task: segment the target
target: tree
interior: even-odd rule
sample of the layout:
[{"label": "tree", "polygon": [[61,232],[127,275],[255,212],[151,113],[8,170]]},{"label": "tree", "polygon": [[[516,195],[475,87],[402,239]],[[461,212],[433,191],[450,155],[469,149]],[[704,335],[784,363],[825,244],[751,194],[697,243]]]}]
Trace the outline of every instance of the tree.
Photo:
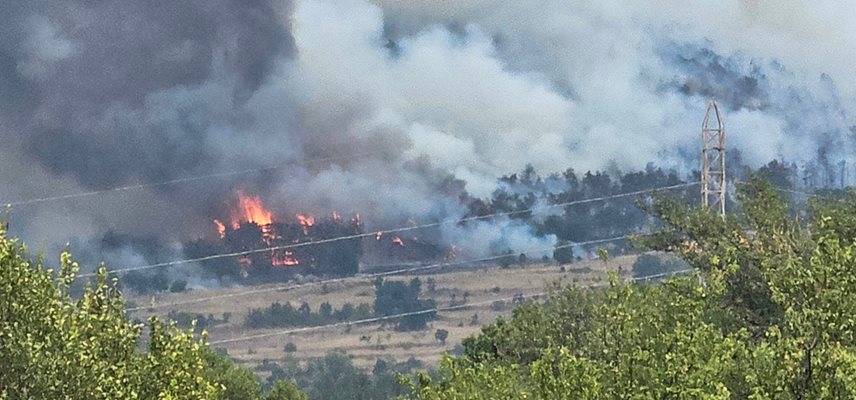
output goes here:
[{"label": "tree", "polygon": [[632,267],[632,272],[635,277],[644,277],[659,274],[674,272],[684,269],[689,268],[689,265],[677,258],[669,256],[649,254],[643,254],[638,256]]},{"label": "tree", "polygon": [[238,366],[232,361],[209,348],[205,348],[203,352],[206,364],[205,375],[208,380],[217,386],[221,387],[221,391],[216,398],[223,400],[252,400],[259,399],[261,392],[261,386],[253,372],[244,368]]},{"label": "tree", "polygon": [[288,353],[292,353],[297,351],[297,346],[292,342],[288,342],[284,347],[284,352]]},{"label": "tree", "polygon": [[[125,304],[118,290],[118,280],[108,281],[105,267],[98,269],[93,283],[86,285],[79,299],[69,295],[80,266],[66,252],[60,256],[60,266],[55,276],[43,266],[41,258],[32,264],[23,245],[6,237],[6,231],[0,222],[0,349],[0,399],[203,399],[254,400],[260,398],[261,388],[254,374],[215,352],[205,344],[206,335],[203,331],[199,340],[195,339],[193,323],[187,332],[153,318],[149,322],[147,352],[138,351],[143,324],[131,324],[125,317]],[[271,399],[307,399],[292,387],[288,390],[279,384]],[[214,320],[212,314],[205,319]]]},{"label": "tree", "polygon": [[117,282],[108,280],[105,267],[100,268],[93,283],[86,286],[80,298],[72,299],[70,289],[80,268],[67,252],[62,254],[56,277],[43,266],[41,258],[32,263],[23,244],[7,238],[5,228],[0,224],[0,339],[0,398],[60,398],[117,399],[144,398],[216,398],[220,389],[210,380],[206,370],[204,334],[198,342],[191,333],[151,318],[147,352],[141,353],[136,350],[143,325],[129,323],[125,317],[125,304],[117,288]]},{"label": "tree", "polygon": [[435,338],[441,345],[445,345],[445,342],[448,337],[449,333],[447,330],[443,329],[437,329],[435,332]]},{"label": "tree", "polygon": [[298,389],[295,385],[288,381],[284,380],[279,380],[274,383],[270,391],[264,395],[264,400],[308,400],[307,395]]},{"label": "tree", "polygon": [[187,286],[187,281],[183,280],[176,280],[171,284],[169,289],[171,293],[176,293],[185,291]]},{"label": "tree", "polygon": [[569,242],[565,241],[561,241],[557,243],[553,253],[553,259],[560,264],[565,264],[573,262],[574,258],[573,251],[571,247]]},{"label": "tree", "polygon": [[414,278],[407,284],[401,281],[388,281],[378,278],[375,282],[376,289],[374,307],[375,315],[385,316],[408,313],[417,313],[399,318],[395,328],[402,330],[419,330],[427,328],[427,322],[435,317],[436,312],[432,311],[436,306],[433,300],[423,300],[418,297],[421,291],[421,283],[418,278]]},{"label": "tree", "polygon": [[780,199],[775,189],[756,177],[738,192],[740,211],[724,220],[709,210],[694,210],[668,199],[656,199],[650,210],[664,221],[664,231],[638,242],[659,249],[673,249],[696,270],[694,276],[673,278],[659,284],[623,284],[612,274],[608,289],[554,288],[545,304],[525,304],[514,309],[512,318],[484,327],[481,334],[464,340],[464,356],[443,359],[436,379],[422,373],[408,383],[415,399],[496,398],[592,399],[597,398],[730,398],[825,399],[856,398],[856,326],[851,314],[856,305],[856,276],[851,272],[856,262],[856,245],[852,233],[856,224],[856,194],[846,202],[822,202],[811,205],[811,218],[804,224],[789,216],[789,207]]}]

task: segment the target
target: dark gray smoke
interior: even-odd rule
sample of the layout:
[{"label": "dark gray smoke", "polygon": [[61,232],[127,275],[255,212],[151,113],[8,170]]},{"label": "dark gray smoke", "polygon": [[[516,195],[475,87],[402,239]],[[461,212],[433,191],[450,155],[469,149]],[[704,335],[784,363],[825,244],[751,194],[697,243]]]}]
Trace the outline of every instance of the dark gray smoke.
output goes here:
[{"label": "dark gray smoke", "polygon": [[[296,50],[288,18],[292,11],[290,2],[272,1],[203,0],[174,2],[134,1],[8,2],[2,6],[0,41],[0,136],[4,143],[0,160],[0,194],[4,201],[139,183],[150,183],[225,169],[251,168],[273,163],[230,143],[257,143],[265,140],[288,144],[280,138],[270,138],[275,132],[244,129],[254,122],[244,109],[248,100],[266,84],[282,62],[294,58]],[[136,192],[118,201],[82,201],[49,205],[47,209],[15,209],[13,225],[52,245],[57,240],[70,240],[79,234],[97,234],[105,229],[163,231],[168,235],[216,206],[207,199],[222,196],[226,187],[215,190],[197,184],[193,187],[165,186],[149,192]],[[296,153],[285,148],[280,154],[291,158]]]},{"label": "dark gray smoke", "polygon": [[[688,172],[697,165],[700,122],[709,96],[724,104],[729,146],[740,150],[744,161],[757,167],[774,158],[803,163],[814,161],[835,167],[840,160],[852,160],[856,79],[849,68],[856,57],[854,8],[848,1],[816,2],[788,0],[786,6],[753,1],[719,2],[701,5],[669,0],[657,7],[644,0],[587,2],[543,1],[536,8],[526,2],[506,0],[424,1],[340,0],[258,1],[203,0],[174,2],[134,1],[6,2],[0,12],[0,202],[232,170],[293,163],[269,172],[16,208],[11,225],[26,238],[49,247],[77,238],[100,238],[105,232],[154,234],[171,243],[209,234],[227,199],[238,188],[258,193],[282,215],[298,212],[360,212],[369,230],[398,225],[410,218],[422,221],[464,215],[463,194],[487,198],[497,187],[497,177],[533,165],[538,172],[611,168],[641,169],[650,162]],[[503,221],[443,228],[443,237],[477,256],[497,247],[520,249],[553,244],[554,237],[537,238],[526,225]],[[309,160],[339,156],[323,163]]]},{"label": "dark gray smoke", "polygon": [[294,43],[289,28],[280,17],[289,11],[266,1],[201,0],[174,2],[146,1],[52,2],[31,6],[35,9],[14,17],[26,34],[17,44],[16,67],[10,80],[23,82],[26,93],[35,97],[25,111],[31,120],[25,144],[27,151],[55,174],[72,174],[86,187],[101,188],[124,184],[135,178],[145,181],[158,181],[213,168],[222,156],[220,149],[210,147],[209,135],[218,124],[233,125],[240,116],[239,108],[270,76],[278,60],[295,55]]}]

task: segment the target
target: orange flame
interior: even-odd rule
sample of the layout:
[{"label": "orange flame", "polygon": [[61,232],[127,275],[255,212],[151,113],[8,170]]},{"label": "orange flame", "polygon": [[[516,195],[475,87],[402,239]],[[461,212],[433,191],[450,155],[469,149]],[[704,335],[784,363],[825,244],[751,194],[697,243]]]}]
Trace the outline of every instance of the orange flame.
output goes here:
[{"label": "orange flame", "polygon": [[395,236],[390,240],[394,243],[398,245],[403,247],[405,246],[404,242],[400,237],[396,236]]},{"label": "orange flame", "polygon": [[292,266],[299,265],[299,260],[294,256],[293,252],[287,250],[280,256],[275,252],[272,253],[272,264],[275,266]]},{"label": "orange flame", "polygon": [[226,226],[220,221],[216,219],[212,222],[216,225],[219,236],[221,239],[225,238],[226,230]]},{"label": "orange flame", "polygon": [[342,218],[340,214],[336,211],[332,211],[331,214],[332,219],[335,221],[341,221]]},{"label": "orange flame", "polygon": [[273,212],[265,207],[259,196],[246,195],[242,192],[238,192],[238,202],[239,200],[237,215],[232,215],[232,226],[239,225],[241,220],[249,222],[253,222],[261,226],[265,225],[269,225],[273,222],[274,218]]},{"label": "orange flame", "polygon": [[303,231],[306,236],[310,235],[309,234],[309,228],[315,225],[315,217],[310,215],[297,214],[296,217],[299,223],[303,227]]},{"label": "orange flame", "polygon": [[382,231],[378,231],[375,236],[377,241],[380,241],[383,235],[383,233]]},{"label": "orange flame", "polygon": [[315,217],[310,215],[297,214],[296,216],[300,224],[307,227],[311,227],[311,226],[315,225]]}]

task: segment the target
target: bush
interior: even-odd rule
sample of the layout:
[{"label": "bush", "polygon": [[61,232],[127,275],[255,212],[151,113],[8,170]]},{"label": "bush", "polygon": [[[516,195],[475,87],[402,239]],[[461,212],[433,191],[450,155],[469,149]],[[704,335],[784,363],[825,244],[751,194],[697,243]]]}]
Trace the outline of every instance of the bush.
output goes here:
[{"label": "bush", "polygon": [[362,303],[355,309],[352,303],[345,303],[340,310],[336,310],[327,302],[320,304],[318,312],[313,312],[309,304],[305,302],[296,310],[290,303],[282,304],[278,302],[271,304],[269,308],[252,309],[247,316],[245,323],[249,328],[265,328],[295,326],[313,326],[371,317],[371,308],[368,304]]},{"label": "bush", "polygon": [[187,281],[183,280],[175,280],[170,286],[169,291],[173,293],[176,293],[185,291],[187,286]]},{"label": "bush", "polygon": [[288,342],[284,347],[284,352],[288,353],[292,353],[297,351],[297,346],[292,342]]},{"label": "bush", "polygon": [[435,332],[435,339],[441,344],[445,344],[445,342],[448,337],[449,333],[447,330],[443,329],[437,329]]},{"label": "bush", "polygon": [[[572,247],[567,245],[571,243],[566,241],[561,241],[556,244],[558,248],[554,249],[553,255],[553,259],[557,261],[560,264],[565,264],[570,263],[574,261],[574,257]],[[558,247],[560,246],[568,246],[566,247]]]},{"label": "bush", "polygon": [[407,284],[401,281],[386,281],[379,278],[375,282],[376,291],[374,309],[376,315],[383,316],[422,311],[426,312],[399,318],[395,329],[402,330],[418,330],[425,329],[428,321],[432,320],[437,314],[433,311],[425,311],[435,308],[437,304],[432,300],[418,299],[421,291],[421,283],[418,278],[414,278]]}]

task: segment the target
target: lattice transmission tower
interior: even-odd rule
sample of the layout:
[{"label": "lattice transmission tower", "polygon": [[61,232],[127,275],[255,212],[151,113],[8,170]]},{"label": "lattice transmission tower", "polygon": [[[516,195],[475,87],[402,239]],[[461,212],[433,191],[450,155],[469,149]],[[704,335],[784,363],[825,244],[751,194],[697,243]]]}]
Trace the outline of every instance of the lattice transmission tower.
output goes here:
[{"label": "lattice transmission tower", "polygon": [[726,179],[725,132],[721,112],[716,102],[713,98],[708,104],[702,128],[701,180],[701,196],[702,206],[716,211],[725,219]]}]

